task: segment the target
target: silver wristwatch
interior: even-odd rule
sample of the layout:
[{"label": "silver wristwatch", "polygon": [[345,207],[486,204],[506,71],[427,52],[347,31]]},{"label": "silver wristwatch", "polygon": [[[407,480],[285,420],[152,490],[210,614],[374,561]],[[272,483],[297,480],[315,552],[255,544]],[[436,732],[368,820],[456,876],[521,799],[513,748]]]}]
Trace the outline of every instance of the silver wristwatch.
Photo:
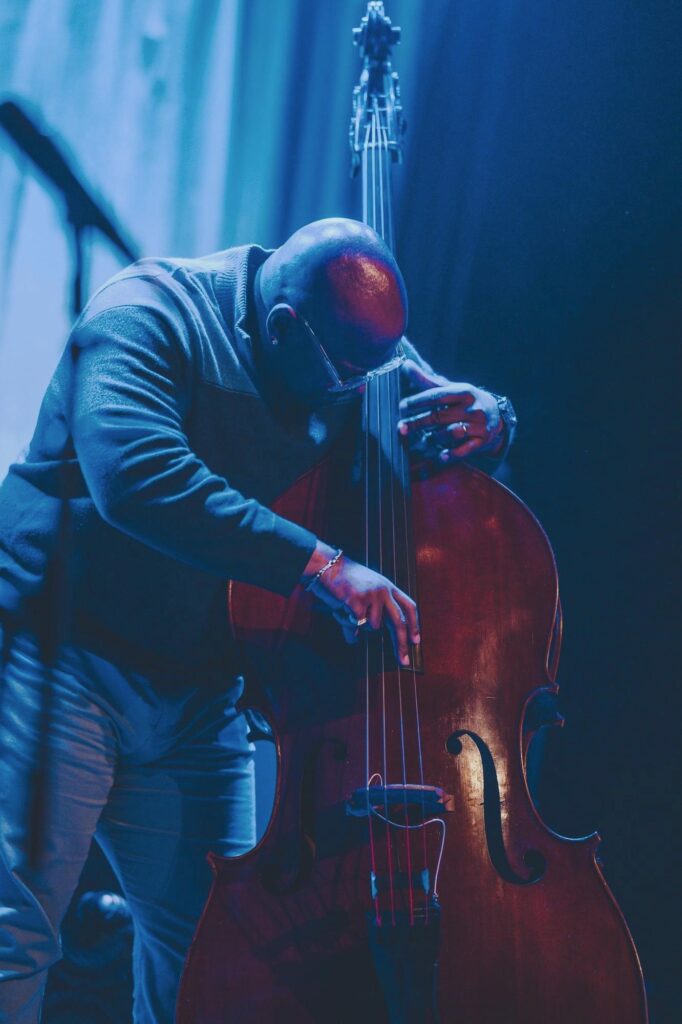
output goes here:
[{"label": "silver wristwatch", "polygon": [[501,452],[497,457],[501,460],[505,458],[514,439],[516,433],[518,420],[513,406],[509,398],[490,392],[496,400],[502,422],[503,422],[506,435],[505,443]]}]

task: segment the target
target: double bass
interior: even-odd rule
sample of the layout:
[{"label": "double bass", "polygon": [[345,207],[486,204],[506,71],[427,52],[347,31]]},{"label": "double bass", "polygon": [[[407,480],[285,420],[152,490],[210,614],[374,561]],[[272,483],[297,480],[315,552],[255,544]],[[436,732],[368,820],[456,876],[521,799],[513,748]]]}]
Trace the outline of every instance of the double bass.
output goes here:
[{"label": "double bass", "polygon": [[[334,449],[274,502],[273,508],[391,578],[419,603],[421,642],[406,669],[397,664],[386,635],[366,635],[358,646],[347,646],[301,586],[288,599],[236,581],[229,586],[229,611],[251,694],[273,729],[278,767],[274,808],[266,832],[253,851],[231,860],[212,855],[213,886],[185,966],[178,1002],[177,1024],[606,1024],[642,1024],[648,1019],[642,976],[633,940],[597,863],[598,834],[567,840],[542,823],[528,791],[525,763],[532,732],[530,711],[555,692],[561,635],[561,614],[555,558],[544,531],[524,504],[498,481],[460,462],[434,470],[411,461],[397,431],[401,379],[399,358],[367,376],[358,404],[359,434]],[[363,218],[392,245],[391,167],[400,157],[402,126],[397,78],[390,65],[391,49],[400,37],[379,2],[372,2],[355,37],[365,63],[355,94],[350,143],[363,180]]]}]

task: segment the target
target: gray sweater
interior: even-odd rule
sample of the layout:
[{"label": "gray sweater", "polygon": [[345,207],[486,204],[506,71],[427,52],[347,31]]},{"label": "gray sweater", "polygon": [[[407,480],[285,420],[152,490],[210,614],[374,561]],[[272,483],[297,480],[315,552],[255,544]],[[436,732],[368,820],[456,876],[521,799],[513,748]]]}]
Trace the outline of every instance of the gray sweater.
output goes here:
[{"label": "gray sweater", "polygon": [[315,545],[315,535],[270,511],[274,499],[357,426],[357,397],[326,404],[299,419],[283,416],[259,379],[249,327],[252,281],[268,251],[248,245],[197,260],[144,260],[119,273],[96,294],[74,327],[71,341],[48,388],[26,460],[12,466],[0,490],[0,608],[20,612],[28,626],[37,628],[46,611],[40,591],[50,552],[55,548],[61,498],[69,501],[71,545],[69,567],[72,606],[68,639],[131,669],[162,679],[210,679],[234,670],[234,656],[226,623],[226,580],[233,577],[287,595],[297,583]]}]

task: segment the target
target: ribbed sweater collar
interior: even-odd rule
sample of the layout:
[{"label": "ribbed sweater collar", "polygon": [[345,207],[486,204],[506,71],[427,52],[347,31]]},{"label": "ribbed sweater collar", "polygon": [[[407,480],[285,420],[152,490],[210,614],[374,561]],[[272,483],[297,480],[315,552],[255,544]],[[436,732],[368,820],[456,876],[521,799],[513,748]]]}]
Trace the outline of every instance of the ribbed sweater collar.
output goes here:
[{"label": "ribbed sweater collar", "polygon": [[234,340],[240,357],[253,373],[254,369],[253,340],[245,328],[251,311],[253,281],[258,268],[272,252],[254,244],[231,248],[225,251],[223,268],[217,273],[215,285],[217,299],[227,327],[234,332]]}]

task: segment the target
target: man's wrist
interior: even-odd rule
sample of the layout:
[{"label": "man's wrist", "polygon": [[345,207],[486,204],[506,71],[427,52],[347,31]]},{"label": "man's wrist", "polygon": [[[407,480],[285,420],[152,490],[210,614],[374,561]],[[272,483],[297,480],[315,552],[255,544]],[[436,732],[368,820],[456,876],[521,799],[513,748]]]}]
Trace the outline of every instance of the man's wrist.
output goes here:
[{"label": "man's wrist", "polygon": [[500,431],[494,447],[487,452],[489,456],[501,460],[506,456],[516,434],[517,418],[513,405],[507,397],[490,392],[497,404],[502,427]]},{"label": "man's wrist", "polygon": [[318,540],[314,550],[311,555],[308,562],[305,567],[300,580],[301,584],[308,584],[336,555],[339,549],[331,546],[322,541]]}]

